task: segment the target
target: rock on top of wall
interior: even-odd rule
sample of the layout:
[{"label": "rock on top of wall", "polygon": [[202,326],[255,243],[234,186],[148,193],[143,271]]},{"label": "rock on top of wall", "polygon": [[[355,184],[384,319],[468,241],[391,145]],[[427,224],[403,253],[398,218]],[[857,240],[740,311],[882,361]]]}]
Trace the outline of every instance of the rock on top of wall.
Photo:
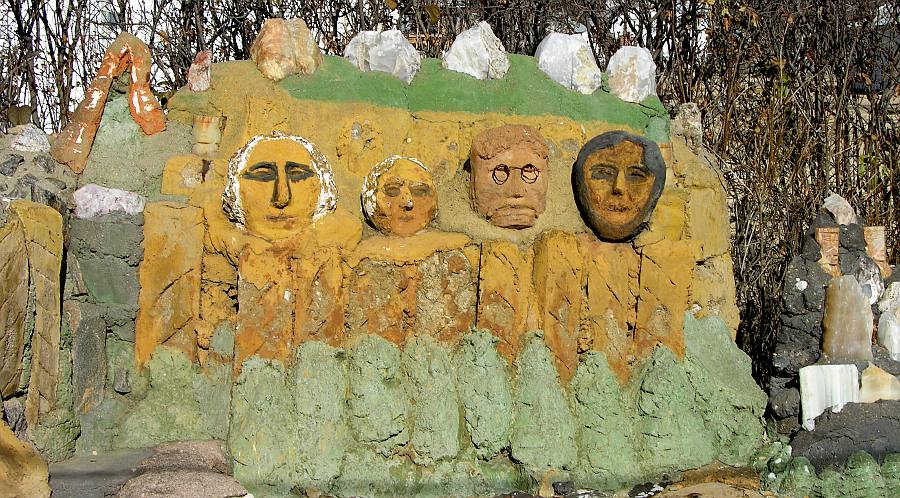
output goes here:
[{"label": "rock on top of wall", "polygon": [[477,25],[459,34],[451,46],[442,56],[442,64],[444,68],[467,74],[481,80],[503,78],[506,74],[510,64],[503,45],[499,39],[495,36],[489,24],[481,20]]},{"label": "rock on top of wall", "polygon": [[90,218],[118,211],[133,215],[143,212],[146,199],[138,194],[118,189],[109,188],[94,184],[87,184],[77,190],[73,195],[75,203],[75,213],[78,218]]},{"label": "rock on top of wall", "polygon": [[322,54],[303,19],[287,19],[266,19],[257,37],[253,42],[250,49],[251,56],[259,69],[267,78],[278,81],[292,74],[310,74],[314,73],[323,60]]},{"label": "rock on top of wall", "polygon": [[824,200],[823,207],[826,210],[830,213],[838,224],[843,225],[848,225],[857,223],[857,217],[855,211],[846,199],[835,193],[833,193]]},{"label": "rock on top of wall", "polygon": [[638,103],[651,95],[656,95],[656,65],[650,52],[646,48],[634,46],[623,46],[610,58],[607,67],[608,82],[610,91],[621,99],[629,102]]},{"label": "rock on top of wall", "polygon": [[550,33],[539,44],[535,53],[538,67],[552,79],[567,88],[585,94],[592,94],[602,84],[602,73],[597,64],[593,54],[584,37],[578,34],[567,35],[562,33]]},{"label": "rock on top of wall", "polygon": [[363,31],[354,36],[345,48],[344,55],[353,65],[363,71],[377,71],[386,72],[409,84],[421,66],[421,56],[412,45],[399,30],[380,31]]},{"label": "rock on top of wall", "polygon": [[18,132],[17,136],[12,142],[10,146],[14,150],[29,152],[49,152],[50,148],[49,140],[46,134],[34,125],[29,123],[29,124],[16,128],[12,133]]}]

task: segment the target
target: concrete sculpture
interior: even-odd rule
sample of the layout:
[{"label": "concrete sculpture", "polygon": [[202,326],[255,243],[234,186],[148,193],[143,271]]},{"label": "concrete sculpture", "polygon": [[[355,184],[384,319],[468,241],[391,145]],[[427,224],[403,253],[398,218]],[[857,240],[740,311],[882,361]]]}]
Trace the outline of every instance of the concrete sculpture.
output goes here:
[{"label": "concrete sculpture", "polygon": [[652,141],[620,131],[606,132],[590,140],[580,151],[573,170],[573,181],[577,197],[589,224],[603,240],[620,241],[634,236],[648,220],[657,202],[665,184],[666,168],[658,146]]},{"label": "concrete sculpture", "polygon": [[516,229],[531,227],[545,208],[549,169],[547,144],[537,131],[530,127],[521,125],[506,125],[483,132],[474,138],[469,158],[471,169],[471,195],[475,210],[495,226]]},{"label": "concrete sculpture", "polygon": [[380,231],[389,235],[410,236],[425,228],[434,218],[437,207],[437,199],[435,185],[426,167],[418,159],[393,156],[375,166],[365,178],[361,195],[363,210],[368,220]]}]

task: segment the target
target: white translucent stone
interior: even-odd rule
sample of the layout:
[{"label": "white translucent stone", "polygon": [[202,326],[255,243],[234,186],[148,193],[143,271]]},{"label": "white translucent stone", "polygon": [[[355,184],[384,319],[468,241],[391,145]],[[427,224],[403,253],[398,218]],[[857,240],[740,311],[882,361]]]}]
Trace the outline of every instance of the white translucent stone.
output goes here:
[{"label": "white translucent stone", "polygon": [[881,315],[878,325],[878,332],[877,336],[878,344],[887,349],[891,357],[895,361],[900,361],[900,319],[894,312],[886,312]]},{"label": "white translucent stone", "polygon": [[879,301],[884,291],[884,282],[881,273],[881,271],[876,262],[869,258],[859,257],[859,268],[856,273],[855,276],[863,293],[867,298],[870,305],[874,304]]},{"label": "white translucent stone", "polygon": [[854,276],[843,276],[832,279],[826,291],[825,308],[823,323],[823,352],[831,361],[869,361],[873,359],[871,344],[873,316],[869,300]]},{"label": "white translucent stone", "polygon": [[118,211],[133,215],[143,212],[146,199],[138,194],[118,189],[104,187],[94,184],[87,184],[75,191],[73,197],[75,204],[75,213],[78,218],[90,218]]},{"label": "white translucent stone", "polygon": [[375,71],[386,72],[409,84],[421,66],[421,56],[412,45],[399,30],[382,31],[363,31],[354,36],[345,48],[344,55],[354,66],[363,71]]},{"label": "white translucent stone", "polygon": [[49,140],[47,135],[33,124],[29,124],[17,127],[11,131],[14,133],[18,132],[17,136],[12,142],[10,146],[14,150],[29,152],[48,152],[50,148]]},{"label": "white translucent stone", "polygon": [[656,65],[648,49],[635,46],[623,46],[610,58],[607,67],[608,82],[611,93],[625,101],[637,103],[642,101],[649,96],[656,94]]},{"label": "white translucent stone", "polygon": [[882,369],[870,363],[868,367],[862,372],[859,399],[859,403],[871,403],[881,400],[896,400],[900,399],[900,380]]},{"label": "white translucent stone", "polygon": [[569,35],[561,33],[550,33],[539,44],[535,53],[535,57],[539,68],[552,79],[567,88],[585,94],[591,94],[602,84],[602,73],[587,42],[583,36],[577,34]]},{"label": "white translucent stone", "polygon": [[846,199],[835,193],[833,193],[824,200],[823,208],[830,212],[838,224],[842,225],[857,224],[857,217],[855,211]]},{"label": "white translucent stone", "polygon": [[893,311],[900,318],[900,282],[893,282],[884,291],[878,305],[879,311],[883,313],[889,311]]},{"label": "white translucent stone", "polygon": [[482,20],[474,27],[459,34],[451,46],[442,56],[442,64],[444,68],[470,75],[480,80],[489,79],[499,79],[505,76],[509,68],[509,61],[504,47],[500,41],[494,34],[489,24]]},{"label": "white translucent stone", "polygon": [[855,365],[850,365],[812,365],[801,368],[799,372],[800,380],[801,410],[804,428],[810,431],[814,430],[815,424],[815,418],[822,414],[826,409],[830,409],[834,412],[839,412],[846,403],[859,401],[859,373]]}]

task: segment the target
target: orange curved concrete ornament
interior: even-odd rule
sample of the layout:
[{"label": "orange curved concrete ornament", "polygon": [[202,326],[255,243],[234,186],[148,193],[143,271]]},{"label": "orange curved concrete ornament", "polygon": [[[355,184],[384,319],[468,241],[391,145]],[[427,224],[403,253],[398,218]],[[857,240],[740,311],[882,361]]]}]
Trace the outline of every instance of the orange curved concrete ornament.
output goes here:
[{"label": "orange curved concrete ornament", "polygon": [[131,81],[129,93],[130,114],[145,134],[152,135],[165,129],[165,116],[158,101],[150,89],[150,51],[146,44],[133,35],[122,32],[106,50],[98,73],[85,92],[85,97],[74,112],[71,122],[59,133],[51,148],[50,154],[56,161],[68,165],[77,175],[83,171],[103,113],[108,93],[114,79],[131,66]]}]

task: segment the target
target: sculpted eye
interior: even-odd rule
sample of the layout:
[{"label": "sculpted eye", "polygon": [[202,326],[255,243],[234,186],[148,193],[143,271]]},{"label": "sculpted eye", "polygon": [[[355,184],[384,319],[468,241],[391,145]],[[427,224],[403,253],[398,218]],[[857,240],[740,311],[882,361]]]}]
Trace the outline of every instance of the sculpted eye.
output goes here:
[{"label": "sculpted eye", "polygon": [[591,179],[596,180],[610,180],[614,179],[617,174],[617,169],[614,167],[606,165],[595,165],[591,167]]},{"label": "sculpted eye", "polygon": [[509,177],[510,173],[510,169],[506,164],[501,164],[492,169],[492,179],[497,185],[501,185],[505,183]]},{"label": "sculpted eye", "polygon": [[431,187],[425,184],[413,184],[410,188],[410,192],[415,196],[420,197],[424,197],[431,196],[433,193]]},{"label": "sculpted eye", "polygon": [[627,171],[627,176],[629,180],[634,181],[642,181],[650,177],[650,172],[642,166],[630,166]]},{"label": "sculpted eye", "polygon": [[401,185],[397,183],[392,183],[384,186],[383,190],[385,194],[391,197],[395,197],[400,195],[401,191]]},{"label": "sculpted eye", "polygon": [[246,169],[242,176],[247,179],[257,181],[267,182],[276,180],[277,176],[277,169],[274,163],[270,162],[261,162],[253,165]]},{"label": "sculpted eye", "polygon": [[521,168],[521,175],[523,180],[527,183],[533,183],[537,181],[540,171],[538,167],[532,164],[528,164]]},{"label": "sculpted eye", "polygon": [[302,164],[290,161],[286,161],[286,169],[288,178],[293,182],[304,180],[315,175],[315,173],[309,165]]}]

